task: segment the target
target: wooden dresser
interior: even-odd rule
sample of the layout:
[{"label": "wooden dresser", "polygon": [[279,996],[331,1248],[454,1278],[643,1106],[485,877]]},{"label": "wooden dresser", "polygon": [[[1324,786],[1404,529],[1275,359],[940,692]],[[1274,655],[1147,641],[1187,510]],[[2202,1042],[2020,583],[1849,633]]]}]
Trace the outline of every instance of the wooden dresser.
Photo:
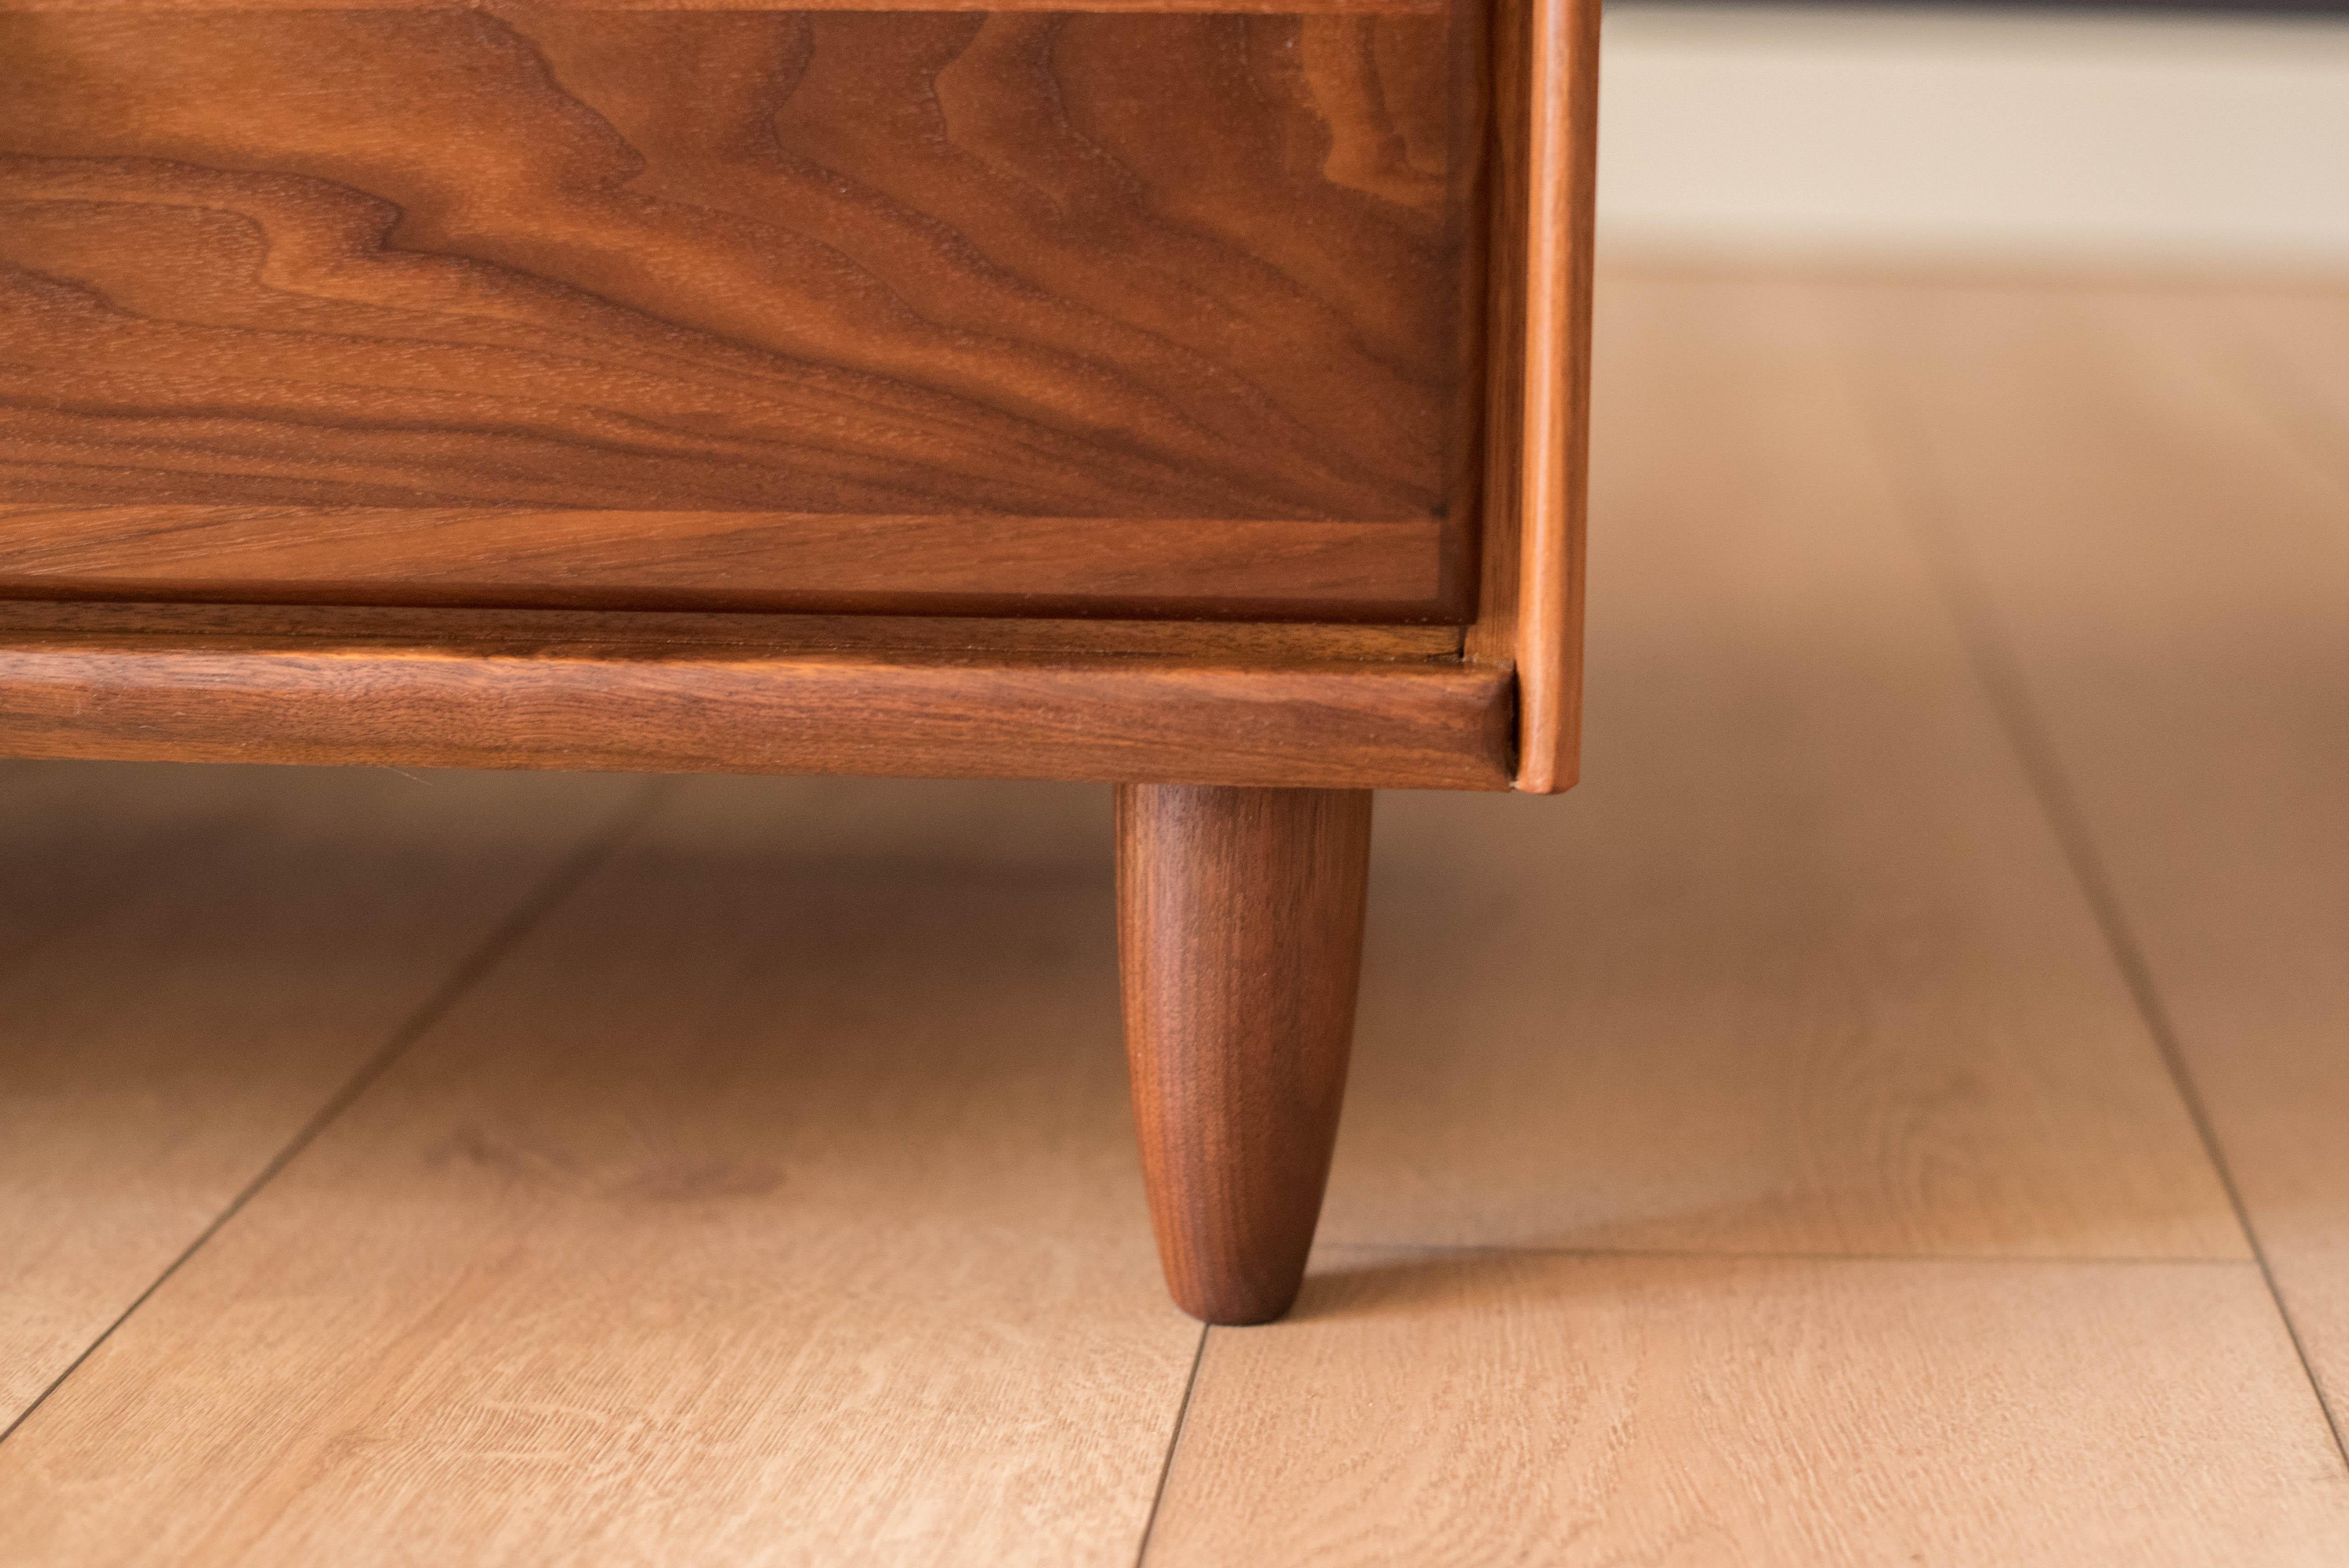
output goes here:
[{"label": "wooden dresser", "polygon": [[1575,762],[1597,0],[1269,0],[1256,9],[1154,0],[932,9],[536,5],[371,0],[342,10],[192,0],[0,0],[0,753],[20,756],[1062,778],[1119,785],[1120,927],[1137,1120],[1163,1257],[1177,1300],[1215,1323],[1276,1317],[1296,1293],[1326,1179],[1351,1025],[1374,788],[1564,789]]}]

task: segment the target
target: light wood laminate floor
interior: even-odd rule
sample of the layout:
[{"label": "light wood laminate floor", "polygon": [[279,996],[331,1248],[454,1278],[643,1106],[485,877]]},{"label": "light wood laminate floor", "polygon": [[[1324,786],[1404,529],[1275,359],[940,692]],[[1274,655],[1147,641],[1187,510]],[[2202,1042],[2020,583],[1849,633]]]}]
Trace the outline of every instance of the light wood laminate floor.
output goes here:
[{"label": "light wood laminate floor", "polygon": [[1651,269],[1610,274],[1600,293],[1586,784],[1562,800],[1382,795],[1357,1066],[1315,1272],[1291,1322],[1205,1334],[1163,1298],[1123,1105],[1104,791],[1076,786],[0,765],[0,1564],[2340,1564],[2349,1558],[2349,291],[2344,288]]}]

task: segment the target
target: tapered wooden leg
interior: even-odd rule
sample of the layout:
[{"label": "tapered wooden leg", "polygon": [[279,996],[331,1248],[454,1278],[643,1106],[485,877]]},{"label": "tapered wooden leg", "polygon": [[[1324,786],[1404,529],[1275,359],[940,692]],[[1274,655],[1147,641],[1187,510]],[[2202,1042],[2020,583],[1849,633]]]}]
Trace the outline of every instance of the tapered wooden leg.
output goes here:
[{"label": "tapered wooden leg", "polygon": [[1211,1324],[1259,1324],[1286,1313],[1298,1291],[1323,1198],[1350,1053],[1360,967],[1371,810],[1371,792],[1128,784],[1118,794],[1118,891],[1123,989],[1134,1110],[1149,1199],[1168,1286],[1183,1309]]}]

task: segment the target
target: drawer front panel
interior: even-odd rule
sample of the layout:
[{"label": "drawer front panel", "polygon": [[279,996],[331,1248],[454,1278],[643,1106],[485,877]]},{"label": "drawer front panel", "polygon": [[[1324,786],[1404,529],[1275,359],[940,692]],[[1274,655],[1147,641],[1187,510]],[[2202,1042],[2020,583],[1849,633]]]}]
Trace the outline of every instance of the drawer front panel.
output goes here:
[{"label": "drawer front panel", "polygon": [[1442,13],[296,11],[172,11],[98,7],[0,15],[0,592],[760,607],[986,607],[1429,618],[1464,613],[1475,441],[1480,44]]}]

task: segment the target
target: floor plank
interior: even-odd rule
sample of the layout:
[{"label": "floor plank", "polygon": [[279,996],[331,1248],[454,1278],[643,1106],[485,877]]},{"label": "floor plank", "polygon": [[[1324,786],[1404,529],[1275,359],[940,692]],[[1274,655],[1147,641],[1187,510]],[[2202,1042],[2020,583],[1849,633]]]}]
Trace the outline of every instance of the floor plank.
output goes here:
[{"label": "floor plank", "polygon": [[1145,1568],[1262,1563],[1308,1568],[1377,1563],[1829,1568],[1917,1562],[1950,1568],[2066,1568],[2075,1563],[2324,1565],[2349,1560],[2349,1485],[2257,1269],[2240,1263],[1596,1258],[1495,1252],[1468,1255],[1348,1254],[1311,1280],[1295,1322],[1211,1334]]},{"label": "floor plank", "polygon": [[574,855],[607,830],[645,785],[642,780],[583,777],[546,784],[502,776],[17,762],[0,770],[0,1431],[7,1428],[202,1231],[323,1106]]},{"label": "floor plank", "polygon": [[1563,800],[1383,797],[1357,1063],[1323,1234],[1335,1241],[1861,1254],[2244,1257],[2243,1242],[2181,1104],[1899,515],[1899,497],[1803,285],[1613,277],[1601,298],[1586,781]]},{"label": "floor plank", "polygon": [[1928,476],[1926,500],[1974,595],[1985,639],[2013,659],[2018,706],[2044,732],[2055,787],[2068,794],[2211,1123],[2264,1253],[2338,1423],[2349,1427],[2349,372],[2291,344],[2349,348],[2349,314],[2338,296],[2215,301],[2156,293],[2053,296],[1943,289],[1851,301],[1852,332],[1876,346],[1876,384],[1899,411]]},{"label": "floor plank", "polygon": [[697,780],[174,1276],[0,1451],[0,1561],[67,1563],[1113,1563],[1133,1558],[1199,1338],[1160,1286],[1123,1103],[1104,791],[1071,786]]},{"label": "floor plank", "polygon": [[[2342,1104],[2342,919],[2343,678],[2326,410],[2238,317],[2091,291],[2018,307],[2000,291],[1665,277],[1612,279],[1603,309],[1588,783],[1564,801],[1384,796],[1358,1069],[1318,1267],[1297,1322],[1207,1335],[1157,1512],[1152,1506],[1201,1336],[1164,1301],[1147,1237],[1117,1063],[1105,792],[1054,786],[695,780],[157,1291],[0,1449],[0,1562],[1087,1563],[2333,1563],[2349,1558],[2349,1473],[2144,1006],[2174,1029],[2311,1355],[2337,1387],[2344,1174],[2326,1136]],[[0,900],[0,984],[116,1053],[31,1126],[90,1119],[111,1142],[28,1154],[22,1210],[65,1204],[129,1145],[175,1171],[225,1169],[214,1141],[318,1098],[281,1092],[342,1010],[374,1006],[444,911],[352,915],[353,887],[494,872],[550,778],[412,830],[395,796],[264,808],[155,785],[231,774],[0,769],[0,805],[47,800],[25,900]],[[2046,810],[2049,759],[2110,874],[2114,922]],[[1944,603],[1951,540],[1999,566]],[[187,1038],[268,1069],[212,1085]],[[28,779],[134,779],[112,800]],[[2054,739],[2013,727],[2018,690]]]},{"label": "floor plank", "polygon": [[2254,403],[2274,429],[2319,468],[2349,483],[2349,286],[2328,290],[2275,290],[2196,295],[2181,304],[2159,296],[2136,303],[2131,327],[2168,336],[2190,333],[2195,355],[2212,372]]}]

